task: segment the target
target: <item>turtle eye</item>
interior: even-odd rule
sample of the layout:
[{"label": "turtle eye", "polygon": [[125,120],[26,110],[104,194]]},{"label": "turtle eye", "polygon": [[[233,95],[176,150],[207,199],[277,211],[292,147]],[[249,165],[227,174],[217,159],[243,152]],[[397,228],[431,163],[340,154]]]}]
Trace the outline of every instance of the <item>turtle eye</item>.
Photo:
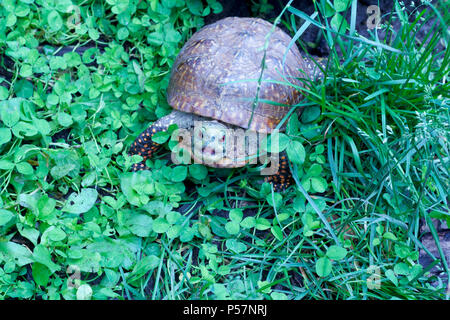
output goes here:
[{"label": "turtle eye", "polygon": [[219,140],[219,142],[224,142],[225,140],[225,135],[223,135]]},{"label": "turtle eye", "polygon": [[208,137],[207,133],[206,135],[207,131],[207,127],[203,126],[203,128],[202,126],[200,131],[199,129],[199,136],[198,134],[199,139],[204,139]]}]

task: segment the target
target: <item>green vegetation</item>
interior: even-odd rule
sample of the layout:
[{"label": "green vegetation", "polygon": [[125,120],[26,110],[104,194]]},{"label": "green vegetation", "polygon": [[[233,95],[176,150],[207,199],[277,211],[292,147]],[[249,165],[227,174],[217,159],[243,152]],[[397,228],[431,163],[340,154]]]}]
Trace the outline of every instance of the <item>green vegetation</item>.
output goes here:
[{"label": "green vegetation", "polygon": [[[169,159],[171,141],[148,163],[151,171],[129,172],[131,165],[141,160],[139,156],[128,157],[127,151],[134,138],[154,120],[170,112],[165,96],[170,68],[181,46],[204,22],[204,16],[223,10],[217,0],[126,0],[86,1],[2,0],[0,10],[0,298],[47,299],[437,299],[448,297],[448,284],[428,274],[432,266],[439,267],[449,276],[450,272],[431,218],[449,222],[449,97],[448,68],[450,57],[448,38],[449,9],[442,0],[434,6],[424,1],[410,14],[396,1],[395,10],[382,18],[383,28],[373,30],[370,39],[359,36],[355,28],[357,0],[316,1],[317,12],[311,16],[288,6],[279,20],[300,41],[302,32],[310,25],[318,25],[331,49],[323,83],[308,84],[307,97],[298,105],[306,110],[299,118],[292,111],[285,133],[280,134],[280,150],[287,150],[296,184],[283,193],[274,192],[268,183],[262,184],[255,166],[224,171],[197,165],[173,165]],[[417,262],[422,244],[418,222],[423,218],[428,223],[440,253],[426,269]],[[255,2],[254,13],[267,11],[268,1]],[[351,15],[348,23],[341,17],[347,9]],[[161,142],[169,139],[169,135],[160,135]],[[387,33],[382,39],[376,31]]]}]

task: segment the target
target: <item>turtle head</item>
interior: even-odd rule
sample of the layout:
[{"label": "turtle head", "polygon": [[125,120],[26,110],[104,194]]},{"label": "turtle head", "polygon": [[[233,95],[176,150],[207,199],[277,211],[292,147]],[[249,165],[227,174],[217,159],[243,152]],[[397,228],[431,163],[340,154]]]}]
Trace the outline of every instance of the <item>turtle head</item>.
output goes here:
[{"label": "turtle head", "polygon": [[[167,127],[175,122],[182,131],[175,131],[179,142],[179,147],[188,153],[195,163],[200,163],[211,167],[224,168],[243,167],[246,163],[245,155],[247,155],[245,145],[237,145],[241,140],[238,138],[245,138],[245,134],[243,129],[232,125],[209,118],[196,115],[175,110],[169,115],[159,120],[164,122],[164,126]],[[253,145],[256,145],[255,137],[251,136],[249,140]]]},{"label": "turtle head", "polygon": [[227,153],[227,142],[231,135],[230,134],[232,129],[224,124],[214,120],[210,121],[197,121],[194,126],[193,135],[193,143],[194,157],[198,159],[201,155],[202,163],[209,165],[215,163],[219,163],[226,159]]}]

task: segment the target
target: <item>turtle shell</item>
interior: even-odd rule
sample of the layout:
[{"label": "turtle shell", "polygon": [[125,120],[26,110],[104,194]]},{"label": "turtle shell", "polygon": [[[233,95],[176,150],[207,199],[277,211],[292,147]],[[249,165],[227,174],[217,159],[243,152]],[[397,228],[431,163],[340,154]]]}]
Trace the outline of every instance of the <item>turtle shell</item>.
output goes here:
[{"label": "turtle shell", "polygon": [[296,104],[301,98],[301,93],[295,88],[303,86],[299,78],[308,76],[308,69],[306,63],[295,44],[289,48],[291,37],[279,28],[264,20],[257,18],[228,17],[206,26],[195,33],[185,44],[177,57],[172,69],[167,93],[169,106],[181,111],[215,119],[225,123],[260,132],[272,132],[289,110],[289,106]]}]

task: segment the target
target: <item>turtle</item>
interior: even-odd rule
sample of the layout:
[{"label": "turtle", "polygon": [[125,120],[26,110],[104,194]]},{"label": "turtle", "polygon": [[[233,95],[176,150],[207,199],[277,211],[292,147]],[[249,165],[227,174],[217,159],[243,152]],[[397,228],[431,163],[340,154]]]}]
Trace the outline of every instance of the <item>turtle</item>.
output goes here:
[{"label": "turtle", "polygon": [[[143,161],[132,166],[131,170],[136,171],[148,169],[145,163],[161,145],[151,139],[157,133],[168,129],[173,123],[190,135],[179,138],[180,144],[183,148],[190,150],[190,156],[195,162],[218,168],[228,168],[241,167],[249,163],[249,159],[256,156],[255,147],[249,149],[249,145],[257,146],[256,150],[260,150],[262,138],[278,130],[283,131],[286,125],[278,125],[289,111],[290,107],[298,103],[302,97],[300,90],[304,85],[302,79],[319,77],[320,72],[316,65],[302,55],[290,36],[280,28],[260,18],[228,17],[205,26],[193,34],[184,45],[177,56],[171,70],[167,93],[167,102],[173,108],[172,112],[156,121],[140,134],[132,144],[129,151],[130,156],[136,154],[143,156]],[[288,158],[284,152],[275,157],[271,154],[270,159],[276,166],[264,180],[273,184],[274,189],[278,191],[286,189],[292,181],[290,174]],[[238,140],[244,134],[245,138],[240,142],[248,147],[243,148],[229,142]]]}]

